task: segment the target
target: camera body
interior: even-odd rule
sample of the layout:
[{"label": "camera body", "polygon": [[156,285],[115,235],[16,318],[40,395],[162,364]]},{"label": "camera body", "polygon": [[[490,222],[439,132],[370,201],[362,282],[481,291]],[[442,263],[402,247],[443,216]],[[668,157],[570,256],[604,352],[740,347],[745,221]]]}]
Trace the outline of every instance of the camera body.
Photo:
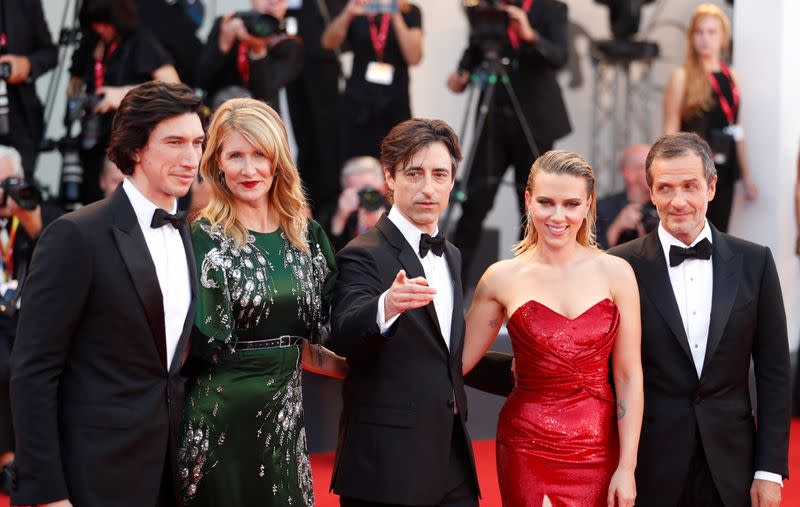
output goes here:
[{"label": "camera body", "polygon": [[11,64],[8,62],[0,62],[0,79],[5,80],[6,80],[11,76],[12,72]]},{"label": "camera body", "polygon": [[285,28],[284,23],[273,16],[252,10],[250,11],[240,11],[235,14],[234,17],[241,19],[247,32],[254,37],[259,38],[267,38],[273,35],[285,32]]},{"label": "camera body", "polygon": [[378,190],[368,186],[358,192],[359,202],[359,207],[368,211],[375,211],[379,209],[388,207],[388,203],[385,196]]},{"label": "camera body", "polygon": [[33,210],[42,203],[42,197],[41,192],[37,186],[20,178],[11,176],[2,181],[0,186],[3,190],[2,198],[0,198],[0,207],[6,206],[8,197],[10,197],[22,208],[28,210]]},{"label": "camera body", "polygon": [[641,208],[642,220],[641,219],[642,226],[647,234],[657,228],[660,221],[656,207],[650,202],[646,202]]},{"label": "camera body", "polygon": [[480,48],[484,59],[491,60],[495,59],[506,42],[509,22],[507,13],[502,9],[503,5],[521,6],[523,0],[462,0],[470,26],[470,45]]},{"label": "camera body", "polygon": [[90,150],[98,143],[102,133],[102,121],[100,115],[93,112],[94,108],[102,101],[102,96],[82,94],[68,100],[65,121],[65,125],[70,126],[76,121],[81,120],[81,147],[86,150]]}]

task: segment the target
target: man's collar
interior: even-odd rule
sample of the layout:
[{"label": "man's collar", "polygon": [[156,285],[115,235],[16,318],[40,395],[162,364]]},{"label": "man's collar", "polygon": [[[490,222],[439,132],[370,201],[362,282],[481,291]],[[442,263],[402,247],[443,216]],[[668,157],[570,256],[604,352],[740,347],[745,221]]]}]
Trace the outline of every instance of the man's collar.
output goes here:
[{"label": "man's collar", "polygon": [[[412,248],[415,253],[419,252],[419,248],[420,238],[423,233],[419,228],[410,221],[400,212],[396,206],[392,206],[392,207],[388,214],[388,218],[397,228]],[[438,224],[433,235],[432,236],[438,235]]]},{"label": "man's collar", "polygon": [[[147,198],[137,187],[130,178],[126,177],[122,183],[122,187],[126,194],[133,208],[142,229],[149,227],[154,213],[159,207]],[[177,210],[177,199],[176,199],[171,210],[166,210],[174,214]]]},{"label": "man's collar", "polygon": [[[661,244],[663,253],[665,257],[668,267],[669,265],[669,253],[670,247],[674,245],[686,249],[687,245],[680,240],[676,238],[664,228],[662,221],[657,227],[658,238]],[[713,243],[713,240],[710,226],[708,220],[706,220],[703,228],[689,246],[692,247],[704,239],[708,239],[709,242]]]}]

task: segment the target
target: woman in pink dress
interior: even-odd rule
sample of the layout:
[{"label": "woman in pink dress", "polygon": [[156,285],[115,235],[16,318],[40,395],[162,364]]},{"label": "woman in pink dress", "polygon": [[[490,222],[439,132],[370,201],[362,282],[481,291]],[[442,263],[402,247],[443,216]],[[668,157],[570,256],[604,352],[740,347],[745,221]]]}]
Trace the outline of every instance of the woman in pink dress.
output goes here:
[{"label": "woman in pink dress", "polygon": [[529,175],[526,191],[527,225],[525,238],[515,247],[515,258],[494,263],[480,279],[468,317],[463,362],[465,373],[475,365],[495,339],[505,318],[515,355],[517,382],[500,414],[497,433],[497,467],[504,506],[541,506],[546,495],[554,507],[632,506],[636,497],[634,474],[643,407],[639,297],[635,275],[626,261],[603,253],[594,244],[595,203],[594,173],[588,163],[577,154],[551,150],[536,160]]}]

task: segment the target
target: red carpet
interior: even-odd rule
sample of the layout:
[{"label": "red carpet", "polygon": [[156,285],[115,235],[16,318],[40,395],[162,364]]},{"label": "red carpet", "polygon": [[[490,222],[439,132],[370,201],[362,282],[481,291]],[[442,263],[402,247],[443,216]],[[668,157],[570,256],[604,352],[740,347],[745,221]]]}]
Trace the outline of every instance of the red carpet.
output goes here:
[{"label": "red carpet", "polygon": [[[475,441],[474,447],[483,496],[480,506],[489,507],[501,506],[498,486],[496,477],[494,441]],[[800,419],[794,419],[792,425],[792,437],[789,453],[790,473],[794,479],[785,482],[782,505],[787,507],[800,506]],[[338,497],[327,492],[333,464],[333,453],[321,453],[312,456],[312,465],[317,507],[338,507]],[[8,498],[0,495],[0,507],[8,507]]]}]

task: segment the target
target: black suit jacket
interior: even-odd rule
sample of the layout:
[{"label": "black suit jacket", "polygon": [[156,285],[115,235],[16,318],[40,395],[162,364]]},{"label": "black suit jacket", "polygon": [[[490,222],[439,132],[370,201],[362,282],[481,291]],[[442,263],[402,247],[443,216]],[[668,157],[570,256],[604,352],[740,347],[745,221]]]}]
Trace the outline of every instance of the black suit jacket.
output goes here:
[{"label": "black suit jacket", "polygon": [[[566,4],[556,0],[535,0],[527,14],[531,27],[537,32],[539,40],[536,46],[522,42],[518,50],[514,50],[507,40],[501,54],[510,58],[511,62],[508,71],[511,85],[517,97],[526,120],[537,143],[547,146],[571,132],[569,117],[557,79],[557,71],[566,65],[568,54],[568,21]],[[483,55],[479,47],[473,44],[464,52],[459,68],[472,71],[482,62]],[[502,99],[506,94],[502,84],[498,83],[495,93],[495,101]]]},{"label": "black suit jacket", "polygon": [[[461,370],[464,333],[463,303],[460,276],[460,252],[448,242],[445,255],[454,283],[452,324],[449,350],[443,340],[433,304],[403,313],[383,337],[376,322],[379,298],[391,285],[399,270],[404,269],[409,278],[424,276],[423,268],[416,254],[395,225],[384,215],[375,227],[355,239],[337,255],[338,274],[332,317],[332,336],[328,347],[347,358],[350,369],[343,387],[343,408],[332,488],[339,495],[375,502],[412,505],[437,503],[446,493],[452,433],[454,429],[454,401],[459,413],[456,424],[462,424],[466,436],[467,403]],[[465,442],[477,487],[472,451],[468,435]]]},{"label": "black suit jacket", "polygon": [[[713,257],[713,284],[712,309],[707,347],[702,374],[698,379],[669,277],[663,251],[656,230],[644,237],[614,248],[608,252],[628,260],[636,275],[640,292],[645,405],[637,469],[637,506],[675,506],[682,491],[698,430],[715,484],[726,507],[750,506],[749,491],[756,469],[788,476],[788,442],[790,419],[790,378],[786,321],[777,271],[769,249],[719,232],[712,226]],[[757,419],[753,417],[748,381],[751,357],[754,363],[758,406]]]},{"label": "black suit jacket", "polygon": [[8,86],[9,104],[12,113],[17,117],[11,117],[11,128],[14,129],[14,121],[25,121],[30,132],[38,144],[43,134],[43,107],[36,93],[34,82],[41,75],[56,66],[58,51],[52,40],[42,9],[41,0],[0,0],[0,8],[4,9],[0,15],[4,20],[3,24],[6,31],[8,44],[5,53],[27,56],[30,61],[30,76],[24,83]]},{"label": "black suit jacket", "polygon": [[155,269],[133,209],[121,186],[112,196],[55,220],[43,233],[37,245],[23,294],[18,333],[12,356],[11,395],[16,437],[16,481],[11,500],[16,505],[40,504],[68,497],[76,507],[154,507],[165,466],[176,475],[176,450],[183,400],[184,378],[178,373],[186,355],[196,299],[195,268],[187,223],[181,230],[192,286],[192,301],[171,366],[167,369],[162,297]]}]

